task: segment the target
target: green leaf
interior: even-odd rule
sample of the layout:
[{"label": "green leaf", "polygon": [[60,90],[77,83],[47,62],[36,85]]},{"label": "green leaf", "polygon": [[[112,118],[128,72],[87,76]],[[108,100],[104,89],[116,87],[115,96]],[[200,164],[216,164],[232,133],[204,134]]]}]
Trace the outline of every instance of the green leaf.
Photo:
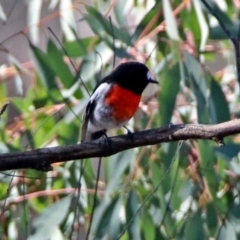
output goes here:
[{"label": "green leaf", "polygon": [[103,238],[106,234],[108,230],[112,217],[112,215],[114,211],[118,198],[116,198],[112,200],[110,204],[106,207],[104,212],[103,213],[101,217],[101,221],[98,222],[98,224],[95,235],[94,239],[97,240],[103,239]]},{"label": "green leaf", "polygon": [[185,227],[184,234],[184,240],[201,240],[206,239],[206,238],[203,227],[203,222],[201,218],[201,212],[199,211],[197,212],[192,214],[192,216],[187,219],[187,223]]},{"label": "green leaf", "polygon": [[213,237],[213,236],[217,229],[218,223],[218,218],[217,213],[215,209],[213,204],[209,203],[211,204],[207,204],[206,209],[206,223],[210,232],[212,237]]},{"label": "green leaf", "polygon": [[216,159],[214,155],[213,148],[207,141],[202,140],[198,140],[200,157],[201,157],[201,167],[202,171],[208,182],[212,191],[215,195],[218,188],[218,184],[216,179],[216,175],[214,170],[214,166]]},{"label": "green leaf", "polygon": [[[210,33],[209,38],[213,40],[229,40],[229,36],[225,33],[220,25],[214,27],[210,27]],[[236,37],[238,33],[239,29],[239,22],[237,21],[235,22],[230,24],[226,24],[224,23],[226,28],[228,29],[231,34],[232,37]]]},{"label": "green leaf", "polygon": [[[213,0],[208,0],[207,2],[210,7],[212,10],[213,13],[214,11],[214,15],[218,16],[224,24],[231,24],[232,22],[228,15],[225,13],[220,9],[218,4],[215,4],[217,3]],[[212,13],[207,10],[209,9],[205,8],[208,12],[208,13],[212,15]]]},{"label": "green leaf", "polygon": [[54,136],[58,136],[58,144],[61,145],[72,144],[76,144],[79,140],[80,124],[78,119],[77,118],[70,124],[67,123],[63,120],[62,120],[56,123],[47,131],[46,131],[44,136],[42,136],[42,139],[47,140],[47,139],[51,139]]},{"label": "green leaf", "polygon": [[123,11],[126,5],[126,1],[124,0],[118,0],[116,3],[116,4],[113,10],[114,10],[115,15],[117,22],[120,26],[124,28],[127,24],[127,20],[124,14],[123,15]]},{"label": "green leaf", "polygon": [[49,65],[49,60],[47,55],[38,48],[33,45],[30,42],[31,55],[34,61],[37,71],[40,76],[40,78],[46,88],[50,89],[50,90],[58,88],[55,82],[55,73],[52,69],[50,63]]},{"label": "green leaf", "polygon": [[[155,238],[154,239],[160,240],[164,240],[167,238],[164,236],[163,235],[159,229],[159,227],[156,227],[155,230]],[[149,238],[145,239],[147,240]]]},{"label": "green leaf", "polygon": [[[191,29],[192,34],[194,37],[195,44],[198,46],[200,46],[201,32],[200,22],[199,24],[197,13],[195,8],[191,8],[193,9],[182,9],[184,10],[180,12],[180,16],[181,20],[183,18],[186,20],[182,23],[184,24],[183,27],[185,29]],[[185,37],[187,36],[182,36]]]},{"label": "green leaf", "polygon": [[152,19],[157,15],[159,15],[159,19],[152,27],[149,31],[153,30],[163,19],[162,14],[159,14],[159,9],[162,9],[162,1],[157,1],[155,4],[144,17],[141,21],[137,26],[135,31],[132,36],[132,41],[135,42],[139,37],[143,31]]},{"label": "green leaf", "polygon": [[132,149],[131,149],[119,153],[111,157],[110,158],[108,166],[109,166],[108,173],[109,174],[108,179],[112,179],[111,180],[108,184],[106,189],[105,194],[107,196],[121,187],[121,185],[119,185],[121,180],[121,178],[124,172],[133,162],[135,158],[135,151]]},{"label": "green leaf", "polygon": [[[234,23],[232,21],[227,14],[220,9],[216,3],[212,0],[209,0],[207,1],[211,8],[214,13],[214,15],[218,16],[218,17],[224,25],[227,30],[231,35],[236,37],[238,33],[239,25],[239,23],[238,22]],[[229,35],[228,37],[225,32],[219,24],[218,26],[210,27],[210,38],[213,39],[229,39]],[[213,14],[211,13],[210,13],[211,15]]]},{"label": "green leaf", "polygon": [[210,89],[211,93],[210,98],[210,104],[211,116],[212,124],[220,123],[226,121],[230,120],[230,113],[227,101],[225,95],[222,90],[219,84],[212,78],[211,77],[210,84]]},{"label": "green leaf", "polygon": [[[156,209],[154,209],[154,218],[159,220],[158,221],[158,225],[161,223],[165,226],[166,232],[169,236],[172,236],[174,232],[174,221],[172,218],[170,209],[168,207],[166,196],[166,194],[170,191],[171,187],[171,183],[168,177],[168,175],[166,175],[166,171],[162,166],[160,167],[154,162],[151,163],[152,180],[154,189],[158,189],[157,190],[156,192],[159,199],[160,205],[160,211],[156,213]],[[162,219],[163,217],[164,215],[164,219]]]},{"label": "green leaf", "polygon": [[66,88],[70,88],[75,82],[75,80],[70,70],[66,64],[63,59],[63,55],[61,51],[57,49],[56,45],[50,40],[49,39],[47,49],[47,53],[49,61],[49,63],[52,69],[55,73],[61,80],[61,81]]},{"label": "green leaf", "polygon": [[135,215],[138,209],[139,205],[137,195],[134,189],[132,189],[129,194],[126,205],[126,215],[128,227],[127,229],[128,233],[129,239],[136,240],[140,239],[139,219],[139,214]]},{"label": "green leaf", "polygon": [[225,213],[228,211],[228,207],[224,199],[218,198],[217,194],[219,186],[218,177],[217,179],[216,173],[214,169],[216,158],[214,154],[213,147],[207,142],[203,140],[198,140],[200,157],[201,157],[201,168],[202,174],[206,179],[207,183],[213,199],[213,203],[217,209],[223,213]]},{"label": "green leaf", "polygon": [[81,57],[86,55],[87,53],[87,46],[90,42],[95,40],[96,42],[97,38],[95,37],[88,37],[90,38],[80,39],[75,39],[75,41],[69,41],[64,43],[63,46],[66,51],[70,57]]},{"label": "green leaf", "polygon": [[168,35],[172,40],[179,41],[180,39],[178,31],[177,24],[176,20],[171,7],[170,2],[169,0],[163,0],[163,10],[164,16],[166,23],[166,30]]},{"label": "green leaf", "polygon": [[[143,209],[141,211],[141,228],[143,232],[144,236],[144,239],[149,240],[151,240],[156,239],[155,236],[155,230],[152,218],[151,217],[151,216],[147,210]],[[160,238],[156,238],[158,239]]]},{"label": "green leaf", "polygon": [[[94,33],[95,33],[101,37],[107,43],[111,46],[113,37],[113,35],[115,39],[118,39],[129,46],[133,45],[131,41],[130,35],[126,29],[118,29],[112,22],[112,26],[110,25],[110,21],[106,20],[94,7],[88,6],[87,5],[86,10],[87,10],[89,15],[84,16],[86,21],[87,21]],[[110,37],[106,38],[106,34],[110,35],[108,36]]]},{"label": "green leaf", "polygon": [[[193,0],[194,10],[195,8],[197,19],[198,19],[197,23],[198,22],[201,29],[201,40],[200,44],[199,49],[203,51],[205,48],[205,47],[207,40],[209,32],[209,29],[204,15],[203,12],[200,1],[196,0]],[[193,21],[192,19],[191,22]]]},{"label": "green leaf", "polygon": [[177,155],[176,154],[178,147],[178,142],[172,142],[168,143],[163,143],[162,146],[161,146],[164,151],[161,157],[163,158],[163,162],[166,169],[168,169],[171,165],[174,160],[176,160],[173,158]]},{"label": "green leaf", "polygon": [[223,146],[214,148],[214,149],[217,154],[218,155],[224,158],[224,159],[228,161],[232,160],[232,158],[237,157],[237,156],[240,151],[240,144],[230,143],[228,143]]},{"label": "green leaf", "polygon": [[231,216],[232,216],[237,219],[239,220],[240,218],[240,204],[238,204],[240,203],[236,204],[232,207],[230,212]]},{"label": "green leaf", "polygon": [[72,197],[72,195],[68,195],[67,197],[63,198],[55,203],[52,204],[47,207],[37,218],[33,220],[33,225],[35,229],[35,233],[28,237],[29,240],[40,240],[38,239],[46,240],[50,238],[53,231],[65,218],[68,212]]},{"label": "green leaf", "polygon": [[200,64],[195,58],[185,51],[183,54],[184,56],[185,66],[189,75],[187,80],[188,80],[190,87],[190,88],[193,92],[196,99],[198,116],[199,123],[208,123],[209,121],[209,115],[207,105],[207,100],[208,84],[206,78],[205,78],[203,70]]},{"label": "green leaf", "polygon": [[159,99],[160,103],[160,125],[165,125],[170,123],[171,122],[172,114],[174,109],[177,96],[177,95],[179,91],[180,78],[181,80],[180,73],[179,64],[176,64],[171,67],[166,66],[161,77],[161,84],[160,82],[161,87],[161,91]]},{"label": "green leaf", "polygon": [[109,226],[109,233],[111,237],[111,239],[118,239],[119,237],[120,232],[121,228],[121,222],[122,220],[120,216],[121,209],[122,205],[122,194],[120,197],[119,195],[117,202],[113,211],[111,220]]}]

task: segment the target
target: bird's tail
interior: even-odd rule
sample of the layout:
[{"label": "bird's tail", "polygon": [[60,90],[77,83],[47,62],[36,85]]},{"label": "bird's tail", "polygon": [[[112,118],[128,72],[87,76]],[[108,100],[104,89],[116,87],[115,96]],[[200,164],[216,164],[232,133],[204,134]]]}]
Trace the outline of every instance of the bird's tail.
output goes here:
[{"label": "bird's tail", "polygon": [[81,134],[80,141],[81,143],[91,141],[91,137],[92,133],[88,131],[87,130],[87,121],[84,121],[81,129]]}]

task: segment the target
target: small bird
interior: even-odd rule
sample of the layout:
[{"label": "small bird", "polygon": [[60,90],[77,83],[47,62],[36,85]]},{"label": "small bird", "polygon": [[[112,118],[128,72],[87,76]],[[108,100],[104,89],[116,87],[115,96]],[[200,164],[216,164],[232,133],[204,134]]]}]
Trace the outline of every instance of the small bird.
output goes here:
[{"label": "small bird", "polygon": [[106,137],[106,131],[110,129],[119,128],[123,126],[128,130],[128,134],[131,135],[131,132],[124,126],[133,116],[137,110],[141,98],[141,94],[149,83],[159,84],[158,82],[152,79],[150,72],[146,65],[138,62],[127,62],[119,65],[112,73],[101,80],[95,88],[86,107],[84,115],[81,136],[81,143],[97,139],[105,135]]}]

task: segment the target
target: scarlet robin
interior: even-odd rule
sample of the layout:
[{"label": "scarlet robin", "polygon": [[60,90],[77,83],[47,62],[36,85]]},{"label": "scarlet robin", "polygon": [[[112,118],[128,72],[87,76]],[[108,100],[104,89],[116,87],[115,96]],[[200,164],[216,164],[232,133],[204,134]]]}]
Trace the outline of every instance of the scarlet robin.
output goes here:
[{"label": "scarlet robin", "polygon": [[81,142],[84,142],[97,139],[106,134],[106,130],[122,127],[133,117],[138,107],[141,98],[141,94],[149,83],[159,84],[158,82],[152,79],[150,72],[146,65],[138,62],[128,62],[119,65],[112,73],[100,81],[94,90],[86,107],[83,119],[83,122],[81,138]]}]

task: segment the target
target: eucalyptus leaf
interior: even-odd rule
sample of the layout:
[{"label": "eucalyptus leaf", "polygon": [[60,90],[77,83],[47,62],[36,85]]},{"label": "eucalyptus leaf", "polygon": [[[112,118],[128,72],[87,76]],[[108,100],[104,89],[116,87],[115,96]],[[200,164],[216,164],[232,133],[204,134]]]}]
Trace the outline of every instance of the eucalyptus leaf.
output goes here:
[{"label": "eucalyptus leaf", "polygon": [[170,123],[171,122],[172,114],[174,110],[176,100],[178,92],[179,92],[179,86],[181,78],[180,75],[180,71],[179,64],[175,64],[175,65],[170,67],[166,67],[162,73],[161,80],[161,93],[159,97],[160,103],[160,125],[165,125]]},{"label": "eucalyptus leaf", "polygon": [[166,30],[171,40],[179,41],[180,39],[178,31],[177,24],[176,20],[171,7],[170,2],[169,0],[163,0],[163,10],[164,16],[166,23]]},{"label": "eucalyptus leaf", "polygon": [[35,229],[35,233],[31,235],[28,239],[31,240],[35,240],[42,239],[42,240],[46,239],[46,240],[50,238],[52,233],[53,233],[54,228],[60,224],[63,221],[67,214],[71,202],[72,196],[70,195],[66,197],[51,205],[47,208],[33,221],[33,225]]},{"label": "eucalyptus leaf", "polygon": [[184,238],[186,240],[192,240],[192,239],[196,240],[200,240],[205,239],[206,236],[205,235],[203,225],[203,221],[202,221],[200,212],[198,210],[198,212],[191,214],[193,215],[189,218],[188,219],[186,226],[185,225]]},{"label": "eucalyptus leaf", "polygon": [[127,224],[129,224],[127,228],[129,239],[137,240],[140,239],[139,219],[139,217],[140,216],[136,215],[138,208],[138,200],[136,192],[133,190],[131,190],[128,196],[127,202],[126,205],[126,212]]}]

